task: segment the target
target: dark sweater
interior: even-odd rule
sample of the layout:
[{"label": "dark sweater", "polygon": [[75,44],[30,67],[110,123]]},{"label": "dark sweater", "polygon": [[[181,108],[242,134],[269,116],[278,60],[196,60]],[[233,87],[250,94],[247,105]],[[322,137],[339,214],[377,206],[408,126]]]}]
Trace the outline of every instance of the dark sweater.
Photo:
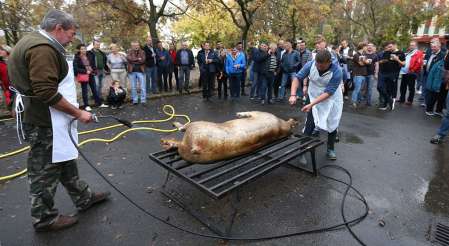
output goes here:
[{"label": "dark sweater", "polygon": [[66,76],[68,72],[68,66],[65,57],[60,48],[39,33],[35,32],[28,35],[23,38],[17,43],[8,60],[8,72],[12,85],[23,94],[32,98],[23,98],[24,105],[25,109],[23,122],[25,123],[43,127],[51,127],[51,120],[49,107],[57,103],[62,99],[62,95],[58,93],[58,85]]}]

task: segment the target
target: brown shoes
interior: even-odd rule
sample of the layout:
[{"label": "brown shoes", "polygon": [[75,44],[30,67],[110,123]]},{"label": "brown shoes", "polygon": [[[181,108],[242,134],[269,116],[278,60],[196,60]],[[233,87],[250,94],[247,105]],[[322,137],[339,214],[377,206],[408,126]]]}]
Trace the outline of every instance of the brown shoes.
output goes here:
[{"label": "brown shoes", "polygon": [[93,193],[91,198],[88,204],[84,205],[83,207],[79,207],[77,211],[84,212],[93,206],[102,202],[107,201],[109,197],[112,194],[109,192],[99,192],[97,193]]},{"label": "brown shoes", "polygon": [[78,218],[74,216],[59,215],[55,221],[51,224],[43,227],[37,228],[35,228],[35,231],[38,232],[45,232],[56,231],[68,228],[74,225],[78,222]]}]

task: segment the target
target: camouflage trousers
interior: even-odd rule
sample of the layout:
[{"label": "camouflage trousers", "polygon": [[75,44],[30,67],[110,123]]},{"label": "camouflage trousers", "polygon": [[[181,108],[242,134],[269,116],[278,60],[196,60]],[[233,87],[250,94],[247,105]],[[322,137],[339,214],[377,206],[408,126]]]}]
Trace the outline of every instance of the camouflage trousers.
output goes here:
[{"label": "camouflage trousers", "polygon": [[29,152],[27,162],[29,189],[31,201],[31,215],[33,219],[33,224],[35,228],[46,226],[54,222],[58,215],[58,211],[54,206],[54,198],[59,181],[64,186],[76,207],[81,208],[89,202],[92,196],[92,192],[87,184],[79,179],[78,170],[76,160],[72,160],[58,163],[52,163],[52,157],[53,135],[52,128],[35,126],[24,124],[23,127],[27,141],[31,148]]}]

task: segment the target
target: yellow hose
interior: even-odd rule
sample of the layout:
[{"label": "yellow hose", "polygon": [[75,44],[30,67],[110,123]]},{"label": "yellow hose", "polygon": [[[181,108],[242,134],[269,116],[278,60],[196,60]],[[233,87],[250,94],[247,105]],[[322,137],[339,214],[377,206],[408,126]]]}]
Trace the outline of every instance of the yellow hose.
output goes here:
[{"label": "yellow hose", "polygon": [[7,118],[5,119],[0,119],[0,122],[4,122],[7,121],[15,119],[13,118]]},{"label": "yellow hose", "polygon": [[[140,127],[136,128],[131,128],[121,132],[109,139],[97,138],[86,139],[77,145],[81,146],[88,143],[97,142],[109,143],[115,141],[124,135],[130,132],[137,131],[152,131],[164,133],[169,133],[178,131],[178,128],[170,129],[162,129],[150,127]],[[143,120],[133,121],[132,124],[161,123],[169,121],[176,117],[180,117],[185,118],[187,124],[191,122],[189,116],[180,114],[175,114],[175,109],[170,105],[163,105],[163,113],[170,117],[164,119],[154,120]],[[101,131],[115,128],[123,126],[123,124],[117,124],[108,126],[85,131],[79,133],[78,135],[83,135]],[[30,145],[22,148],[8,153],[0,154],[0,159],[2,159],[16,155],[26,151],[30,149]],[[12,179],[20,176],[26,173],[27,169],[21,171],[7,176],[0,176],[0,182]],[[166,111],[169,109],[171,111]]]}]

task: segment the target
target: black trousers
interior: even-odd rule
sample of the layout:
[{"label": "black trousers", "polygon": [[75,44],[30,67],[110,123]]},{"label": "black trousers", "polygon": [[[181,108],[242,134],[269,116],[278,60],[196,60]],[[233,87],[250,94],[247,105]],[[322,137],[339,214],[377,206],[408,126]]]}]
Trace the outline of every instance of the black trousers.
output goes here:
[{"label": "black trousers", "polygon": [[411,74],[403,74],[400,87],[400,102],[405,102],[406,95],[407,89],[409,90],[409,94],[407,100],[407,102],[413,102],[414,97],[415,93],[415,85],[417,76],[413,73],[409,73]]},{"label": "black trousers", "polygon": [[241,86],[240,84],[241,90],[241,94],[244,95],[245,93],[245,83],[247,75],[246,69],[245,68],[242,74],[241,81]]},{"label": "black trousers", "polygon": [[[304,134],[310,137],[315,129],[314,119],[313,116],[312,111],[308,111],[305,125]],[[337,130],[333,130],[335,131],[328,133],[328,139],[327,146],[328,150],[335,150],[335,145],[337,134]]]},{"label": "black trousers", "polygon": [[220,73],[217,74],[217,78],[218,88],[217,86],[218,92],[218,96],[220,99],[223,93],[224,98],[227,98],[228,96],[228,86],[227,77],[225,73],[222,74],[222,75],[220,79]]},{"label": "black trousers", "polygon": [[175,79],[176,85],[176,90],[178,90],[178,91],[182,89],[179,84],[178,71],[178,67],[176,66],[174,66],[170,68],[169,76],[168,78],[169,82],[170,90],[172,90],[172,84],[173,74]]},{"label": "black trousers", "polygon": [[279,92],[279,88],[281,84],[282,78],[282,71],[281,71],[277,73],[274,80],[273,86],[274,98],[278,98]]},{"label": "black trousers", "polygon": [[108,101],[109,105],[117,107],[121,106],[123,104],[126,97],[126,92],[118,94],[116,94],[112,93],[108,95]]},{"label": "black trousers", "polygon": [[168,81],[169,67],[158,67],[158,83],[159,91],[162,91],[163,88],[167,93],[168,90],[168,88],[169,86],[171,91],[172,87],[171,81],[172,80]]},{"label": "black trousers", "polygon": [[383,106],[387,105],[392,106],[394,96],[395,97],[396,92],[394,91],[397,90],[397,77],[393,74],[385,74],[381,76],[382,82],[382,86],[380,89],[380,93],[383,99],[384,104]]},{"label": "black trousers", "polygon": [[206,71],[204,72],[202,72],[202,80],[203,78],[202,85],[202,90],[203,98],[209,99],[212,95],[213,85],[215,81],[215,73]]}]

